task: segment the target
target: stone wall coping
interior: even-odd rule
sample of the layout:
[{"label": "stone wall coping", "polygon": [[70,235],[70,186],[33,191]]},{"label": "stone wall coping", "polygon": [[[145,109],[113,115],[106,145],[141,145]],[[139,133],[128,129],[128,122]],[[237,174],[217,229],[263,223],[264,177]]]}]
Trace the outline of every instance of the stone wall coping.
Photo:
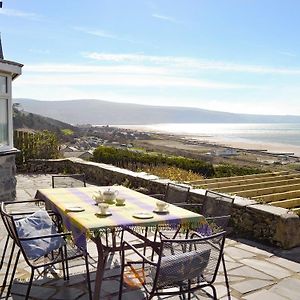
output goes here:
[{"label": "stone wall coping", "polygon": [[10,148],[12,149],[8,149],[6,150],[0,151],[0,156],[3,156],[14,155],[20,152],[21,151],[15,148]]},{"label": "stone wall coping", "polygon": [[258,211],[262,211],[266,213],[272,214],[280,217],[287,214],[289,210],[285,208],[279,207],[274,206],[265,204],[253,204],[255,205],[251,205],[250,208]]},{"label": "stone wall coping", "polygon": [[206,192],[206,190],[204,189],[192,189],[189,191],[193,194],[194,193],[195,194],[204,196]]},{"label": "stone wall coping", "polygon": [[234,196],[234,205],[236,205],[240,207],[246,207],[248,206],[257,204],[258,203],[254,200],[249,199],[237,196]]}]

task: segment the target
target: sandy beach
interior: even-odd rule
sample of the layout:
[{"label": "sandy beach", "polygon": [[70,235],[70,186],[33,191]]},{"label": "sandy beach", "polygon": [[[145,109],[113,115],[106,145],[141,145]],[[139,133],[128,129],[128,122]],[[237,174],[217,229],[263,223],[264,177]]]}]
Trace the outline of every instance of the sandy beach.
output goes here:
[{"label": "sandy beach", "polygon": [[121,125],[117,127],[140,131],[152,133],[156,133],[160,134],[176,136],[179,138],[185,139],[191,141],[199,141],[199,143],[208,144],[210,145],[213,144],[218,147],[229,147],[237,149],[252,150],[266,150],[266,153],[271,153],[276,155],[285,154],[290,154],[295,156],[300,157],[300,146],[293,145],[289,144],[277,143],[263,143],[261,142],[243,139],[232,139],[224,137],[213,135],[198,135],[194,133],[187,134],[186,132],[179,132],[175,134],[162,129],[157,130],[148,125]]}]

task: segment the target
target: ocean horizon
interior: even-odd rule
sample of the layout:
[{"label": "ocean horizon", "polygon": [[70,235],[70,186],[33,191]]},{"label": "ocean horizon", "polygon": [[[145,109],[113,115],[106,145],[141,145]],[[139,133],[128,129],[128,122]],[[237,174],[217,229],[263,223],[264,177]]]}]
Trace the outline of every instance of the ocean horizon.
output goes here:
[{"label": "ocean horizon", "polygon": [[164,123],[159,124],[139,125],[120,125],[120,127],[146,131],[184,136],[191,139],[196,139],[211,142],[221,143],[229,146],[254,149],[264,149],[276,152],[291,152],[300,155],[300,123]]}]

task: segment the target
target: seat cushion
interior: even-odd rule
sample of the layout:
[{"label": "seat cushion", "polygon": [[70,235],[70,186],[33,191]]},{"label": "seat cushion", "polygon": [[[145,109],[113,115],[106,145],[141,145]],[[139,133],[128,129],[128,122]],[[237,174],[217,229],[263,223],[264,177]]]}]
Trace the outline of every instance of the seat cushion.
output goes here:
[{"label": "seat cushion", "polygon": [[[203,273],[203,270],[207,267],[210,255],[211,249],[199,251],[193,251],[177,254],[179,255],[172,255],[165,257],[161,258],[161,265],[159,270],[158,281],[157,280],[158,287],[161,287],[179,283],[186,280],[195,278],[199,276]],[[155,275],[154,273],[151,274]]]},{"label": "seat cushion", "polygon": [[[47,212],[43,210],[40,210],[25,218],[15,221],[17,231],[19,238],[24,238],[37,237],[45,235],[56,234],[57,232],[56,227],[52,220]],[[52,251],[57,249],[61,247],[65,244],[65,240],[61,237],[52,237],[48,238],[41,238],[32,240],[24,241],[20,241],[25,253],[29,259],[36,259],[40,257],[48,254]]]}]

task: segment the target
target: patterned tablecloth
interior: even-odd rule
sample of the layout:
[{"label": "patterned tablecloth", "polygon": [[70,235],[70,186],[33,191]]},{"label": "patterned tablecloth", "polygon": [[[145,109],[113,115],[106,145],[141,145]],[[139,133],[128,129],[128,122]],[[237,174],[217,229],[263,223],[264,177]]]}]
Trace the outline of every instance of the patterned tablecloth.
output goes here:
[{"label": "patterned tablecloth", "polygon": [[[35,198],[40,199],[45,201],[47,206],[61,215],[66,227],[73,232],[76,244],[82,247],[86,247],[86,241],[87,237],[94,236],[108,230],[128,227],[137,229],[141,228],[158,226],[166,228],[178,228],[179,225],[184,228],[199,228],[206,225],[206,221],[203,216],[171,204],[168,206],[169,214],[158,214],[153,212],[156,208],[156,199],[124,187],[122,186],[114,186],[112,187],[93,187],[69,188],[41,189],[37,191]],[[118,197],[126,198],[125,206],[118,206],[111,204],[109,208],[112,216],[100,217],[96,214],[101,212],[92,197],[99,190],[102,192],[108,188],[118,191]],[[138,219],[132,216],[141,212],[148,212],[154,215],[152,219]],[[81,212],[69,212],[68,208],[72,206],[81,207],[85,210]]]}]

